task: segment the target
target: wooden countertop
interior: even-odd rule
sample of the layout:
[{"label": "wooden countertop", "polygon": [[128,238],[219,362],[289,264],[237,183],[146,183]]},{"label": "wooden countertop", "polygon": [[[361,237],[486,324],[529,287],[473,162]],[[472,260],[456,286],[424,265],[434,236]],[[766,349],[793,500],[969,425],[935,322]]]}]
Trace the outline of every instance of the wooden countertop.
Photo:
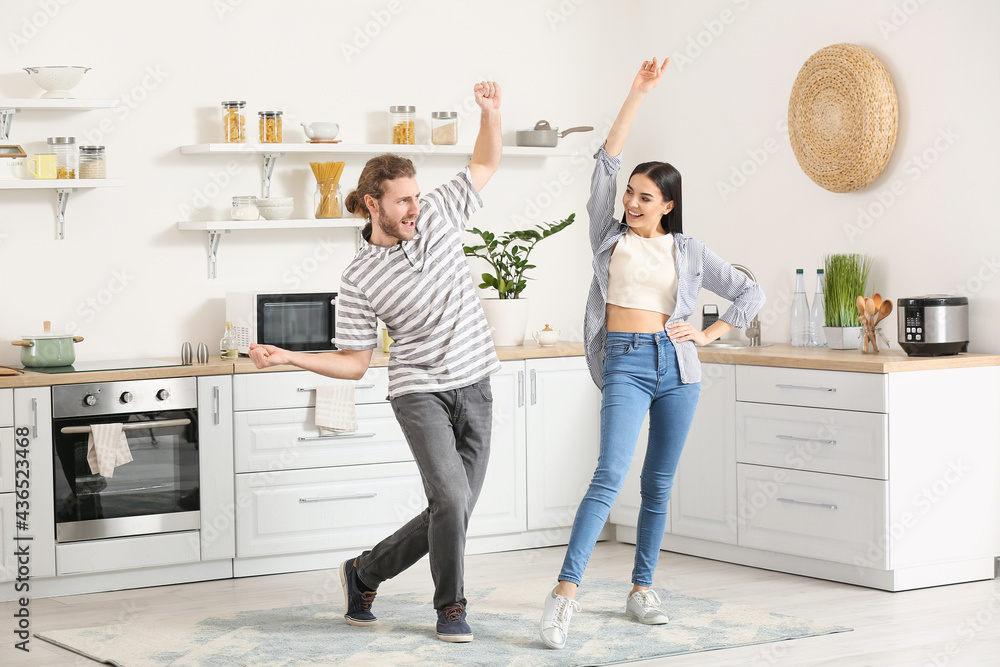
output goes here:
[{"label": "wooden countertop", "polygon": [[873,353],[865,353],[860,350],[834,350],[827,348],[807,348],[793,347],[788,344],[773,344],[767,347],[749,348],[701,347],[698,351],[701,362],[857,372],[881,373],[962,368],[1000,365],[1000,355],[986,354],[966,354],[932,357],[911,357],[897,347]]},{"label": "wooden countertop", "polygon": [[[884,373],[989,366],[1000,366],[1000,355],[986,354],[965,354],[936,357],[910,357],[898,349],[883,350],[876,354],[866,354],[858,350],[833,350],[825,348],[794,348],[787,344],[774,344],[760,348],[740,348],[708,347],[698,348],[699,356],[702,362],[873,373]],[[60,374],[49,374],[27,371],[20,375],[0,377],[0,389],[128,380],[300,370],[292,366],[278,366],[261,370],[256,368],[248,358],[242,357],[233,362],[224,362],[216,355],[206,364]],[[584,356],[584,345],[580,342],[565,342],[543,347],[533,342],[521,346],[497,347],[497,355],[503,361],[542,358]],[[371,361],[371,367],[387,367],[388,355],[376,348]]]}]

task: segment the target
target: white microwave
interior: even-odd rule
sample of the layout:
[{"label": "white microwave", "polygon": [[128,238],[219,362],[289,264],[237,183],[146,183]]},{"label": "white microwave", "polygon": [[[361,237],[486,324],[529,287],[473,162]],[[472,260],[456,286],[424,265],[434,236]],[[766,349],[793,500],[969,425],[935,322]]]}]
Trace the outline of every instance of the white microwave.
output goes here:
[{"label": "white microwave", "polygon": [[315,352],[335,350],[335,328],[336,292],[285,293],[229,292],[226,296],[226,320],[232,322],[240,353],[248,354],[250,344],[270,344],[287,350]]}]

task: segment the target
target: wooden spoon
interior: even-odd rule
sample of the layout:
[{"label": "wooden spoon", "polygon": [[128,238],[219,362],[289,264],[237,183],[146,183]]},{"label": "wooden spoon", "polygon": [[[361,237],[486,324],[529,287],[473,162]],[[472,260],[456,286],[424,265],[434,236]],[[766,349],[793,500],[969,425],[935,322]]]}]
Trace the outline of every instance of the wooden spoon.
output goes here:
[{"label": "wooden spoon", "polygon": [[870,322],[872,318],[876,311],[876,308],[872,299],[866,297],[865,302],[865,312]]},{"label": "wooden spoon", "polygon": [[892,310],[892,301],[887,300],[882,302],[878,312],[877,317],[874,323],[876,325],[882,320],[890,314]]},{"label": "wooden spoon", "polygon": [[865,301],[865,297],[859,295],[857,298],[857,306],[860,316],[864,316],[866,314]]},{"label": "wooden spoon", "polygon": [[883,299],[879,293],[874,293],[872,299],[876,313],[878,312],[881,306]]}]

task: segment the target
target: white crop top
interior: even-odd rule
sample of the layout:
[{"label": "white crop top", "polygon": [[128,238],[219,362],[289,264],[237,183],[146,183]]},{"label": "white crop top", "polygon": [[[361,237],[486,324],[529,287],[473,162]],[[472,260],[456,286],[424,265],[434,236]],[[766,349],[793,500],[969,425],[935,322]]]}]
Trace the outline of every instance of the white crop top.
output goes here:
[{"label": "white crop top", "polygon": [[647,239],[628,230],[615,245],[610,261],[608,282],[607,303],[620,306],[657,312],[670,316],[673,312],[676,303],[677,285],[674,236],[669,234]]}]

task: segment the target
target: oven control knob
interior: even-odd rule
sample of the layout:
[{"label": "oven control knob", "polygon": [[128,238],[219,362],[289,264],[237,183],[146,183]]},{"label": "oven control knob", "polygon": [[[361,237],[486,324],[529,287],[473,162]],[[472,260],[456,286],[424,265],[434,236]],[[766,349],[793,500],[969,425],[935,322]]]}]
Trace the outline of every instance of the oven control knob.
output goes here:
[{"label": "oven control knob", "polygon": [[97,405],[98,399],[95,395],[91,394],[86,394],[83,400],[84,404],[88,406],[92,406]]},{"label": "oven control knob", "polygon": [[131,403],[133,399],[133,395],[128,391],[122,393],[120,397],[120,403],[125,404]]},{"label": "oven control knob", "polygon": [[157,399],[162,401],[168,399],[170,395],[169,391],[166,389],[160,389],[156,394]]}]

